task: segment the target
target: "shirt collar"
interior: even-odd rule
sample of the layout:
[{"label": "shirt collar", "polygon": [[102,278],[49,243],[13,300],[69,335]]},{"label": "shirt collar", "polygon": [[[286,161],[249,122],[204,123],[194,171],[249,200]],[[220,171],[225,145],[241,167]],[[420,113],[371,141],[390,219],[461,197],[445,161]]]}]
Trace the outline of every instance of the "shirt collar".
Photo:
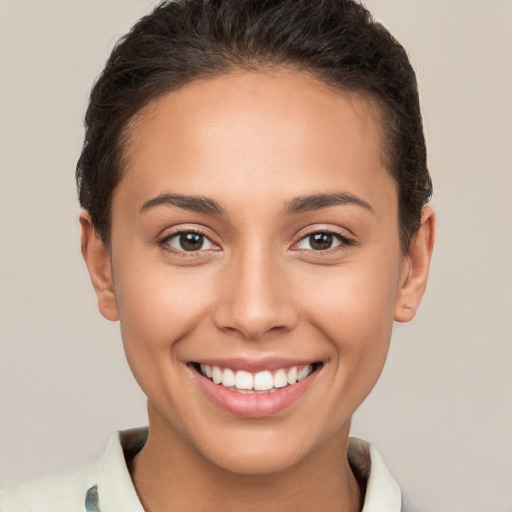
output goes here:
[{"label": "shirt collar", "polygon": [[350,463],[367,481],[365,498],[362,512],[401,512],[401,493],[400,489],[388,470],[375,446],[357,438],[349,438],[348,456]]},{"label": "shirt collar", "polygon": [[[126,458],[131,458],[139,451],[147,440],[148,432],[147,428],[138,428],[114,433],[102,457],[100,469],[98,476],[97,485],[89,490],[85,499],[87,512],[115,512],[121,510],[125,512],[144,512],[132,482],[126,463]],[[380,455],[375,447],[364,441],[356,438],[349,438],[348,456],[350,463],[367,481],[365,498],[362,512],[401,512],[401,494],[400,489],[387,469]]]},{"label": "shirt collar", "polygon": [[148,433],[147,427],[117,432],[112,437],[102,457],[97,486],[97,504],[98,512],[144,512],[132,482],[126,462],[126,458],[140,450],[146,441]]}]

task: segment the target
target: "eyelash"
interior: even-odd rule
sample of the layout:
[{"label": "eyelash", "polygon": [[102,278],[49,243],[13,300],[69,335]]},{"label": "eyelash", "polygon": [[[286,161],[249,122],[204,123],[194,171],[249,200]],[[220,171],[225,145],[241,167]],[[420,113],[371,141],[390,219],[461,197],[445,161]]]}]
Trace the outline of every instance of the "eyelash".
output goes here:
[{"label": "eyelash", "polygon": [[200,230],[196,229],[186,229],[167,234],[157,242],[160,247],[164,250],[173,254],[177,255],[181,257],[194,257],[199,253],[205,251],[200,249],[196,251],[187,251],[183,249],[178,249],[172,248],[168,243],[173,239],[180,237],[184,235],[193,234],[201,236],[205,240],[214,246],[217,246],[211,240],[209,236],[204,232]]},{"label": "eyelash", "polygon": [[[201,249],[188,251],[184,249],[177,249],[173,248],[169,245],[169,241],[181,236],[191,234],[199,235],[200,236],[214,246],[216,246],[205,232],[197,229],[185,229],[166,235],[156,242],[163,250],[182,257],[192,257],[196,256],[200,253],[212,249]],[[313,231],[301,237],[299,241],[294,244],[293,247],[297,246],[303,241],[315,235],[328,235],[337,239],[338,244],[333,247],[330,247],[324,250],[306,249],[294,249],[297,250],[307,250],[319,255],[326,255],[331,253],[338,248],[338,250],[342,250],[353,245],[354,241],[336,231],[327,229],[321,229],[319,230]]]},{"label": "eyelash", "polygon": [[294,247],[301,243],[302,241],[306,240],[315,235],[328,235],[338,240],[338,244],[334,246],[324,250],[306,249],[302,249],[311,251],[317,255],[326,256],[337,250],[342,250],[353,245],[354,245],[354,240],[334,230],[326,229],[320,229],[308,233],[300,238],[300,239],[294,246]]}]

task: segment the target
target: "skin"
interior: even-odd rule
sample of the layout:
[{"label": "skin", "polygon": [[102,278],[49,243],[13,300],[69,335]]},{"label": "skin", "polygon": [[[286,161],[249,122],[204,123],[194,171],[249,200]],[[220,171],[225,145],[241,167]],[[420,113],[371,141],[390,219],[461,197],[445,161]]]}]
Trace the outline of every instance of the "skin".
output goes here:
[{"label": "skin", "polygon": [[[107,319],[120,322],[126,355],[134,375],[147,396],[150,427],[149,441],[131,464],[132,478],[147,511],[202,510],[285,510],[356,511],[362,508],[362,493],[345,458],[352,414],[374,386],[386,361],[393,321],[412,320],[425,289],[434,236],[434,213],[425,206],[420,229],[405,255],[399,243],[397,186],[385,168],[376,107],[369,99],[331,89],[307,76],[283,70],[270,73],[242,72],[192,83],[153,102],[132,122],[127,150],[128,165],[113,198],[110,253],[95,234],[88,212],[81,213],[82,249],[96,292],[100,311]],[[232,415],[213,403],[202,391],[188,362],[207,359],[240,357],[252,360],[273,356],[322,362],[306,392],[291,406],[273,416],[254,419]],[[165,203],[141,209],[145,203],[164,194],[181,194],[210,198],[223,208],[224,214],[198,212]],[[285,211],[293,198],[335,192],[348,194],[368,204],[370,208],[351,202],[293,213]],[[198,230],[208,236],[202,250],[181,252],[178,238],[164,238],[188,230]],[[334,231],[333,247],[315,251],[310,246],[311,233]]]}]

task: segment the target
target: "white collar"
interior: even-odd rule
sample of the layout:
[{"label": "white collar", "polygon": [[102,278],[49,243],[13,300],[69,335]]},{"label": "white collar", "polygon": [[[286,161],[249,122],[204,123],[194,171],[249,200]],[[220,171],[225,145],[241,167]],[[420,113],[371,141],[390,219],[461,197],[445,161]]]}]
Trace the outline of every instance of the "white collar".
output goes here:
[{"label": "white collar", "polygon": [[[144,512],[132,482],[126,463],[125,456],[131,457],[140,450],[147,438],[148,432],[147,427],[116,432],[112,437],[102,457],[97,483],[88,493],[86,511],[91,512],[116,512],[120,510],[124,512]],[[367,481],[366,493],[362,512],[401,512],[401,491],[385,466],[376,448],[368,443],[356,438],[350,438],[348,452],[348,456],[350,463]]]},{"label": "white collar", "polygon": [[148,432],[148,428],[139,428],[114,433],[110,440],[102,457],[98,475],[97,486],[97,503],[93,503],[89,496],[90,505],[86,508],[87,512],[144,512],[144,511],[132,482],[126,462],[125,455],[138,452],[146,442]]},{"label": "white collar", "polygon": [[365,498],[363,508],[361,512],[401,512],[401,493],[400,489],[388,470],[375,446],[372,445],[367,442],[357,438],[352,437],[349,439],[348,454],[348,458],[350,463],[367,481]]}]

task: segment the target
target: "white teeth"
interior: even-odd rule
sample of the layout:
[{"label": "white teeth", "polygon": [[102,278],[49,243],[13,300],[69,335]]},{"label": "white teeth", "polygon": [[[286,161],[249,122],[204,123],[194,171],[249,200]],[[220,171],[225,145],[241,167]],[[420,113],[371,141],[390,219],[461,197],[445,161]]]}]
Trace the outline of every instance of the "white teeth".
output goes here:
[{"label": "white teeth", "polygon": [[297,381],[301,381],[307,377],[312,371],[313,369],[312,365],[308,365],[300,370],[298,373],[297,377]]},{"label": "white teeth", "polygon": [[216,366],[212,366],[212,379],[215,384],[220,384],[222,381],[222,377],[223,373],[221,369],[220,368]]},{"label": "white teeth", "polygon": [[277,370],[273,375],[271,371],[263,371],[253,374],[249,372],[240,370],[236,372],[228,368],[222,369],[219,367],[205,364],[201,364],[200,367],[202,373],[214,382],[232,390],[254,394],[272,392],[280,388],[284,388],[288,385],[292,385],[303,380],[311,374],[313,370],[313,365],[309,365],[302,367],[293,367],[288,370],[282,369]]},{"label": "white teeth", "polygon": [[232,370],[228,369],[224,369],[223,373],[222,374],[222,384],[224,387],[228,387],[235,386],[236,381],[235,377],[235,373]]},{"label": "white teeth", "polygon": [[287,383],[291,385],[296,383],[297,379],[297,368],[295,367],[293,367],[288,371],[287,376]]},{"label": "white teeth", "polygon": [[274,387],[274,380],[272,375],[270,371],[262,371],[264,372],[259,372],[254,375],[254,389],[262,391],[268,390]]},{"label": "white teeth", "polygon": [[200,364],[202,372],[209,378],[212,378],[212,367],[209,365]]},{"label": "white teeth", "polygon": [[278,388],[280,388],[284,387],[288,385],[286,372],[282,369],[280,369],[274,374],[273,379],[273,387]]},{"label": "white teeth", "polygon": [[253,388],[253,376],[251,373],[244,371],[237,371],[236,374],[236,383],[235,385],[237,389],[248,390],[254,389]]}]

